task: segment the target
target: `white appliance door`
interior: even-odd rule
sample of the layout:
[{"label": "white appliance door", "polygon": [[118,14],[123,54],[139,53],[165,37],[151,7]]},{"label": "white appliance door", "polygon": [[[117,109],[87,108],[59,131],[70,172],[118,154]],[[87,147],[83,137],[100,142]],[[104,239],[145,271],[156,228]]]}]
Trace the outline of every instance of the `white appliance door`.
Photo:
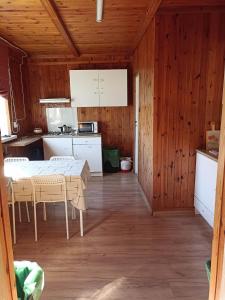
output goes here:
[{"label": "white appliance door", "polygon": [[45,160],[49,160],[51,156],[71,156],[73,155],[72,142],[72,138],[63,138],[52,137],[48,138],[43,138],[44,154],[44,158]]},{"label": "white appliance door", "polygon": [[86,160],[88,161],[89,167],[91,172],[102,172],[102,156],[101,145],[90,145],[86,144],[88,145],[73,145],[73,150],[75,159]]}]

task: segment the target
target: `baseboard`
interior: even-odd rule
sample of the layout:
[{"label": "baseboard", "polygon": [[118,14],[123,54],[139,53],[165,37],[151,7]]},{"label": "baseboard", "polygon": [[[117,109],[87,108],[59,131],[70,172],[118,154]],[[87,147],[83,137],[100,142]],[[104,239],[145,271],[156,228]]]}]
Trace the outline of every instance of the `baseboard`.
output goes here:
[{"label": "baseboard", "polygon": [[139,184],[140,190],[144,201],[147,208],[151,215],[152,215],[152,209],[150,204],[141,186],[139,182]]},{"label": "baseboard", "polygon": [[179,209],[171,210],[159,211],[155,211],[153,212],[153,216],[194,216],[195,214],[194,208],[192,209]]},{"label": "baseboard", "polygon": [[103,176],[103,173],[101,172],[91,172],[91,174],[90,172],[91,176],[95,177],[96,176]]}]

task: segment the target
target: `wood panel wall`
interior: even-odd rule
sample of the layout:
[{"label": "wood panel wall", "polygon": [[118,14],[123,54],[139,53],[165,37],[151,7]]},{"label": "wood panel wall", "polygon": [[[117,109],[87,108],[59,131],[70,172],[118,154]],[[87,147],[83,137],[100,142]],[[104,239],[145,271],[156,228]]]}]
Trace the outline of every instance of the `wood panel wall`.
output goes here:
[{"label": "wood panel wall", "polygon": [[[138,173],[139,181],[144,191],[152,206],[153,192],[153,114],[154,80],[154,60],[155,50],[154,46],[155,36],[155,20],[153,20],[140,44],[135,53],[133,60],[133,70],[134,82],[135,80],[135,76],[139,73],[139,91],[139,154]],[[135,95],[136,91],[134,90],[133,97],[135,100]],[[135,81],[132,86],[135,87]]]},{"label": "wood panel wall", "polygon": [[[22,136],[30,133],[32,129],[30,127],[30,121],[31,123],[30,114],[30,106],[28,100],[29,96],[27,88],[27,74],[26,59],[22,60],[21,54],[11,49],[9,51],[9,62],[11,78],[11,87],[12,91],[9,96],[9,102],[10,116],[12,132],[18,135],[18,136]],[[17,118],[19,127],[18,130],[13,128],[13,123]]]},{"label": "wood panel wall", "polygon": [[[28,65],[29,73],[29,86],[31,114],[31,127],[42,127],[46,132],[47,129],[45,109],[50,105],[39,105],[39,98],[58,97],[70,97],[69,78],[69,70],[74,69],[95,69],[125,68],[129,67],[129,63],[101,63],[75,64],[71,61],[68,63],[60,63],[56,59],[55,63],[50,63],[44,62],[44,64],[36,63],[38,64],[32,63]],[[113,108],[109,107],[105,108],[78,108],[78,120],[81,121],[95,120],[99,121],[100,132],[102,133],[103,141],[104,145],[109,146],[117,146],[121,151],[121,155],[132,155],[133,151],[133,115],[132,94],[129,92],[129,105],[126,107],[117,107]],[[129,91],[131,91],[131,87],[129,87]]]},{"label": "wood panel wall", "polygon": [[210,14],[181,14],[159,15],[156,20],[156,67],[157,71],[155,79],[155,107],[156,121],[154,129],[154,210],[193,208],[195,171],[196,149],[205,147],[205,131],[210,128],[210,121],[216,121],[217,127],[220,126],[225,46],[225,14],[214,13]]},{"label": "wood panel wall", "polygon": [[[205,148],[205,132],[209,127],[210,121],[216,121],[217,127],[220,125],[225,44],[225,13],[178,13],[158,14],[156,18],[154,53],[154,64],[139,63],[138,71],[143,72],[143,65],[149,77],[154,71],[154,96],[153,109],[150,103],[152,98],[151,94],[152,88],[146,81],[147,75],[141,77],[141,97],[148,97],[149,109],[153,110],[153,138],[150,131],[139,147],[146,148],[146,141],[153,140],[153,152],[149,148],[145,157],[141,156],[140,165],[149,164],[149,156],[153,155],[153,186],[152,191],[147,193],[148,198],[152,205],[154,211],[181,209],[193,209],[194,190],[196,148]],[[144,45],[147,39],[153,44],[152,34],[149,30],[135,53],[134,62],[143,60],[146,55],[150,58],[152,54],[149,50],[149,44]],[[150,171],[140,168],[140,182],[145,177],[146,185],[151,189],[151,180]],[[146,123],[144,131],[148,128]]]},{"label": "wood panel wall", "polygon": [[[7,98],[9,102],[10,116],[11,126],[13,130],[13,122],[17,117],[19,125],[19,132],[16,134],[21,135],[26,134],[29,130],[29,121],[30,123],[29,114],[29,108],[26,104],[26,98],[27,100],[26,93],[27,85],[26,79],[27,75],[26,70],[26,64],[22,63],[27,61],[22,59],[23,54],[19,51],[3,41],[0,41],[0,48],[6,49],[4,59],[6,63],[6,67],[0,69],[1,75],[0,73],[1,79],[5,81],[2,87],[5,88],[1,91],[3,92],[3,96]],[[23,90],[24,92],[24,99],[23,96]],[[11,74],[11,76],[8,75]]]}]

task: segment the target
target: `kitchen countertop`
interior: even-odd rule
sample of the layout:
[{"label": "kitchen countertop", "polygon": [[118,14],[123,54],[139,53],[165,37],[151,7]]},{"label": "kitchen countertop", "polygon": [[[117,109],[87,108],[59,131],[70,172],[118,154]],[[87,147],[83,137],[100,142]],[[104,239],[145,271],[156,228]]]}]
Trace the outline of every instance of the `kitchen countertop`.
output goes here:
[{"label": "kitchen countertop", "polygon": [[2,144],[7,143],[13,140],[17,139],[17,135],[11,135],[7,136],[1,136],[1,140]]},{"label": "kitchen countertop", "polygon": [[42,135],[42,138],[47,138],[45,137],[50,138],[88,138],[101,137],[101,134],[79,134],[75,135],[67,134],[53,135],[49,134],[46,134]]},{"label": "kitchen countertop", "polygon": [[13,147],[24,147],[33,143],[41,139],[41,136],[33,136],[29,137],[24,137],[20,139],[19,139],[16,141],[8,144],[8,146]]},{"label": "kitchen countertop", "polygon": [[197,149],[197,153],[199,153],[206,156],[207,157],[217,162],[218,162],[218,155],[212,153],[211,154],[209,150],[203,150]]}]

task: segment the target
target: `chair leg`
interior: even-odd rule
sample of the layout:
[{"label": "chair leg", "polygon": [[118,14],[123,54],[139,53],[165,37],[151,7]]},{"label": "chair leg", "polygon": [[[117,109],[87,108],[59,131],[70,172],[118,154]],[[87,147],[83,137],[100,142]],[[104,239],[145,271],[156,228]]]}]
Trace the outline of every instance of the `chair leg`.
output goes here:
[{"label": "chair leg", "polygon": [[26,207],[27,219],[29,223],[30,221],[30,217],[29,213],[28,202],[25,202]]},{"label": "chair leg", "polygon": [[36,207],[36,203],[34,203],[34,222],[35,236],[35,241],[37,241],[37,222]]},{"label": "chair leg", "polygon": [[84,211],[80,210],[80,234],[82,238],[83,236],[83,212]]},{"label": "chair leg", "polygon": [[45,222],[47,219],[47,213],[46,208],[46,204],[47,203],[43,202],[43,218]]},{"label": "chair leg", "polygon": [[68,218],[68,214],[67,201],[65,201],[65,209],[66,223],[66,231],[67,241],[69,238],[69,233]]},{"label": "chair leg", "polygon": [[75,220],[76,218],[76,208],[72,206],[72,220]]},{"label": "chair leg", "polygon": [[13,241],[15,245],[16,243],[16,234],[15,219],[15,206],[13,201],[12,206],[12,212],[13,226]]},{"label": "chair leg", "polygon": [[18,206],[19,218],[19,222],[21,223],[22,222],[21,211],[21,206],[20,202],[18,202]]}]

